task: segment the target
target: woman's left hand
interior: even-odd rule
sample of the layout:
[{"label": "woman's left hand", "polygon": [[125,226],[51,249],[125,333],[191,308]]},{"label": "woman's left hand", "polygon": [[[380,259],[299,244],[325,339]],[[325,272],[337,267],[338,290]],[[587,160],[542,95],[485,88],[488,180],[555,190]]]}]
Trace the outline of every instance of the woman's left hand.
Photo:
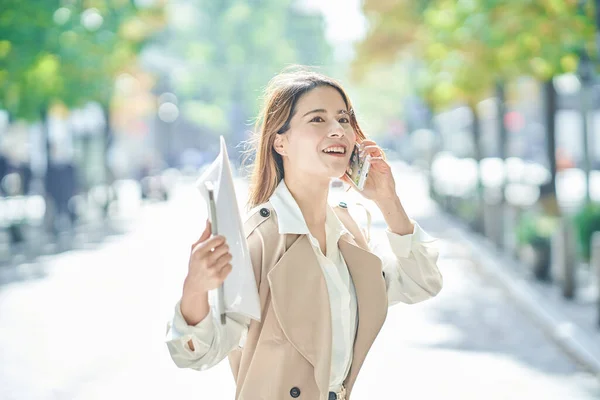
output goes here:
[{"label": "woman's left hand", "polygon": [[375,203],[393,199],[397,196],[395,188],[395,181],[389,164],[382,158],[383,154],[380,148],[374,141],[368,140],[361,141],[363,156],[371,156],[370,161],[371,165],[366,182],[362,191],[359,190],[351,179],[345,173],[341,180],[349,184],[366,198],[377,202]]}]

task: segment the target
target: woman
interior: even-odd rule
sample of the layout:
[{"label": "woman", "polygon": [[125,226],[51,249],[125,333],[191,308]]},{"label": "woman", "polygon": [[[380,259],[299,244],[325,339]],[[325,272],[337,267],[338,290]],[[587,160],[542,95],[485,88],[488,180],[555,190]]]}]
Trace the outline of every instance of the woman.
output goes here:
[{"label": "woman", "polygon": [[[253,208],[244,224],[261,304],[261,323],[229,314],[224,326],[212,318],[207,292],[219,286],[231,271],[231,257],[223,237],[210,237],[209,222],[199,240],[193,244],[181,300],[176,305],[173,320],[169,325],[167,343],[172,359],[180,367],[202,370],[213,366],[228,356],[237,386],[236,400],[277,400],[291,398],[328,400],[348,398],[362,364],[386,317],[387,307],[398,302],[415,303],[435,296],[442,288],[442,277],[436,265],[438,253],[425,232],[408,217],[396,192],[394,178],[381,150],[373,141],[367,140],[357,123],[349,98],[338,82],[323,75],[306,70],[279,74],[268,85],[262,117],[257,123],[255,143],[256,157],[249,194],[249,205]],[[352,185],[345,173],[355,143],[359,143],[364,153],[372,157],[369,177],[361,194],[378,205],[388,225],[387,235],[395,257],[384,263],[370,251],[363,233],[344,205],[332,208],[327,203],[331,178],[340,178]]]}]

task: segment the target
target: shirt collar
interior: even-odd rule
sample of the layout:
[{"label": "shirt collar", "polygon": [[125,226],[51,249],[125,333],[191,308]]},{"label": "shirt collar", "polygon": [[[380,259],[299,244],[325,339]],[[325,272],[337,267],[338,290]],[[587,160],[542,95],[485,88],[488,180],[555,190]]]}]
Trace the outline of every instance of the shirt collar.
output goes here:
[{"label": "shirt collar", "polygon": [[[304,234],[311,235],[301,210],[293,196],[287,187],[284,180],[282,179],[275,190],[269,201],[277,215],[279,234]],[[333,235],[336,239],[349,232],[344,226],[335,213],[329,204],[327,207],[326,226],[327,235]]]}]

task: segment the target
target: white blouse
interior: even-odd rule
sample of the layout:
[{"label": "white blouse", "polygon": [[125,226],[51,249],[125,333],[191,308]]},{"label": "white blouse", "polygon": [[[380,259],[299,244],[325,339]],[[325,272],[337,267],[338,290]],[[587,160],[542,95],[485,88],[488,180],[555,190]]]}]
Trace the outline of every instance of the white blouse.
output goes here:
[{"label": "white blouse", "polygon": [[[353,347],[357,326],[357,306],[355,289],[345,261],[338,247],[339,238],[348,232],[330,206],[326,218],[326,254],[322,253],[318,241],[311,235],[299,206],[282,179],[269,201],[277,215],[280,234],[306,234],[311,243],[324,274],[329,295],[332,320],[332,345],[330,383],[329,391],[338,392],[352,364]],[[176,305],[173,320],[168,322],[166,342],[172,358],[178,366],[202,370],[211,367],[225,358],[230,351],[243,345],[250,321],[235,320],[229,317],[224,327],[213,321],[212,311],[200,322],[194,326],[188,326],[181,313],[180,301]],[[439,287],[443,279],[434,260],[428,257],[426,252],[418,251],[419,243],[434,240],[415,221],[413,234],[400,235],[387,231],[388,242],[395,256],[392,260],[383,258],[388,300],[390,306],[399,302],[412,303],[431,297],[432,287]],[[188,345],[188,340],[192,340],[194,351]]]}]

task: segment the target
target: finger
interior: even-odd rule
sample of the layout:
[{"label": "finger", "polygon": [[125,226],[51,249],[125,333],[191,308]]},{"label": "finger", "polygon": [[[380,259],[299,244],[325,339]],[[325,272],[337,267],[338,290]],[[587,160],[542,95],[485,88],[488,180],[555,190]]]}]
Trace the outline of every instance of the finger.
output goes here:
[{"label": "finger", "polygon": [[364,139],[364,140],[360,142],[360,144],[365,145],[373,145],[377,143],[372,140],[368,139]]},{"label": "finger", "polygon": [[379,170],[391,170],[391,168],[387,162],[383,157],[374,157],[370,159],[371,167],[377,168],[375,169]]},{"label": "finger", "polygon": [[389,167],[389,165],[386,160],[382,157],[381,156],[379,157],[372,157],[370,160],[370,162],[371,166],[382,167]]},{"label": "finger", "polygon": [[363,154],[368,154],[372,156],[381,156],[382,152],[378,145],[370,145],[369,146],[365,146],[361,152],[361,157],[365,155]]},{"label": "finger", "polygon": [[376,145],[367,145],[363,147],[363,152],[368,150],[369,151],[375,150],[380,151],[381,151],[380,147]]},{"label": "finger", "polygon": [[197,247],[199,249],[198,252],[203,255],[209,252],[214,251],[213,249],[215,249],[226,242],[224,237],[220,235],[219,235],[212,237],[199,244]]},{"label": "finger", "polygon": [[227,254],[229,254],[229,248],[230,247],[225,244],[220,246],[219,246],[209,253],[207,257],[207,261],[209,266],[209,268],[214,266],[217,261],[223,256]]},{"label": "finger", "polygon": [[232,265],[230,264],[226,264],[219,272],[218,274],[220,279],[223,280],[231,273],[232,269]]},{"label": "finger", "polygon": [[231,253],[227,253],[223,255],[211,265],[211,268],[217,271],[219,271],[228,264],[230,264],[232,260],[232,255]]},{"label": "finger", "polygon": [[361,149],[367,146],[377,145],[375,144],[377,143],[371,140],[365,139],[359,143],[359,146]]}]

